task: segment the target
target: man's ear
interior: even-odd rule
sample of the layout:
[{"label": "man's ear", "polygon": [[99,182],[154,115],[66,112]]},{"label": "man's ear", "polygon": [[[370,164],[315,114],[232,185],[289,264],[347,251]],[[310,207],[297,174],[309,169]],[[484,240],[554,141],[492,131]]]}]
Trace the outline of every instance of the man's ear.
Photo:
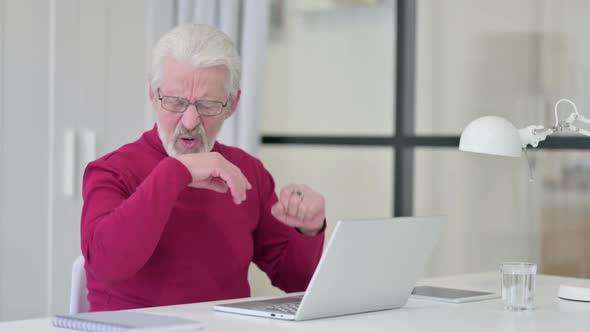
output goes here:
[{"label": "man's ear", "polygon": [[148,92],[150,101],[155,111],[156,109],[157,111],[157,104],[156,99],[154,95],[154,92],[152,87],[151,82],[148,82]]},{"label": "man's ear", "polygon": [[232,116],[237,109],[238,104],[240,100],[241,92],[241,90],[238,90],[236,95],[231,102],[228,112],[225,113],[225,119],[226,119]]}]

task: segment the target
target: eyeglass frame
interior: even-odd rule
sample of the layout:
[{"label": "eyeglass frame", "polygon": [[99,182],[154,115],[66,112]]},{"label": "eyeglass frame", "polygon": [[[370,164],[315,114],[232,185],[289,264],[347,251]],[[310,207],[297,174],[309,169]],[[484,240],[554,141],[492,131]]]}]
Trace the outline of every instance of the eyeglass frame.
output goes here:
[{"label": "eyeglass frame", "polygon": [[[188,106],[194,105],[197,112],[200,116],[216,116],[224,112],[222,110],[228,106],[230,100],[230,96],[228,96],[227,100],[223,103],[219,101],[209,100],[196,100],[192,102],[188,99],[180,97],[174,96],[162,96],[160,87],[158,89],[158,98],[160,101],[163,109],[172,113],[179,114],[183,114],[190,107]],[[183,111],[178,112],[165,108],[163,102],[163,98],[177,98],[175,99],[186,101],[186,106]],[[199,109],[200,108],[196,105],[200,102],[212,102],[221,104],[221,107],[219,113],[213,114],[202,114]]]}]

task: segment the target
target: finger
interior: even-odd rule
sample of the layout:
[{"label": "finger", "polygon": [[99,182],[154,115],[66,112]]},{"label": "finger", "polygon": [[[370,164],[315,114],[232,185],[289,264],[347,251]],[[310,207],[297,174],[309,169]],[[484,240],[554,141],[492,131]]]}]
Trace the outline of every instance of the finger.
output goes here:
[{"label": "finger", "polygon": [[236,196],[236,197],[240,202],[245,200],[245,185],[240,177],[240,171],[235,168],[233,164],[229,163],[225,158],[224,161],[220,167],[228,177],[232,179],[233,187],[231,187],[235,190],[231,193]]},{"label": "finger", "polygon": [[300,203],[301,205],[301,200],[297,195],[291,194],[291,195],[288,202],[287,209],[287,215],[293,217],[297,217],[297,214]]},{"label": "finger", "polygon": [[315,201],[310,204],[306,213],[305,217],[304,217],[306,221],[321,219],[325,219],[325,217],[324,213],[325,209],[323,206],[323,202],[320,200],[313,200]]},{"label": "finger", "polygon": [[229,188],[226,182],[222,180],[219,178],[211,178],[209,182],[205,185],[205,188],[212,190],[217,192],[224,193],[228,192]]},{"label": "finger", "polygon": [[285,215],[281,218],[277,218],[279,221],[291,227],[298,228],[296,227],[300,227],[304,224],[302,222],[295,217],[287,216],[289,215]]},{"label": "finger", "polygon": [[226,165],[232,169],[235,173],[236,175],[240,177],[244,180],[246,184],[245,185],[246,190],[248,190],[252,188],[252,186],[251,184],[241,170],[241,169],[234,164],[225,159],[226,163]]},{"label": "finger", "polygon": [[296,216],[298,220],[302,221],[302,222],[306,220],[305,217],[307,213],[308,208],[306,204],[303,202],[302,201],[299,205]]},{"label": "finger", "polygon": [[278,202],[273,205],[271,209],[271,213],[278,221],[291,227],[300,227],[302,224],[300,220],[299,220],[295,217],[287,216],[285,208],[279,200]]},{"label": "finger", "polygon": [[217,171],[214,172],[223,179],[228,185],[234,198],[234,202],[239,205],[246,197],[245,190],[246,192],[246,186],[245,184],[247,181],[239,169],[233,164],[223,157],[224,156],[219,155],[216,159],[215,165],[213,169]]},{"label": "finger", "polygon": [[243,191],[243,200],[245,200],[247,196],[247,191],[251,189],[253,187],[252,186],[246,177],[243,173],[239,168],[235,168],[235,175],[238,180]]},{"label": "finger", "polygon": [[290,200],[294,185],[292,184],[286,186],[281,190],[279,199],[283,207],[287,208],[289,204],[289,200]]},{"label": "finger", "polygon": [[243,192],[232,174],[226,170],[222,168],[213,170],[212,175],[220,177],[224,181],[225,181],[229,188],[233,198],[235,204],[240,204],[243,200],[244,195]]},{"label": "finger", "polygon": [[246,200],[247,196],[247,190],[251,189],[251,185],[241,170],[234,165],[228,162],[227,162],[226,166],[227,165],[229,169],[228,171],[232,174],[235,180],[238,187],[238,190],[240,194],[240,200],[242,201]]},{"label": "finger", "polygon": [[279,199],[284,206],[287,206],[288,201],[289,203],[289,198],[291,198],[291,194],[293,191],[293,189],[291,189],[295,186],[292,184],[291,184],[284,186],[281,190],[281,191],[279,195]]},{"label": "finger", "polygon": [[274,204],[271,209],[271,214],[277,218],[277,219],[282,218],[285,216],[285,210],[283,206],[280,202],[278,202]]},{"label": "finger", "polygon": [[252,186],[246,177],[240,169],[234,167],[233,171],[234,175],[238,181],[240,185],[240,186],[243,190],[243,198],[245,201],[246,197],[246,191],[252,188]]}]

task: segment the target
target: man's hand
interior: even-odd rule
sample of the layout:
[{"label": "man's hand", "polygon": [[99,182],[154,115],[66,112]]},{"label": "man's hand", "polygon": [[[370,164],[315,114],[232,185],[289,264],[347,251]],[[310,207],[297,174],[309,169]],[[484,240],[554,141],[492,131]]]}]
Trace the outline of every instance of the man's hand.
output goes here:
[{"label": "man's hand", "polygon": [[284,187],[280,193],[279,200],[271,209],[272,215],[280,221],[289,226],[298,228],[301,233],[308,235],[315,235],[322,229],[325,218],[325,200],[323,196],[306,185],[291,184]]},{"label": "man's hand", "polygon": [[203,188],[212,190],[223,193],[230,191],[235,204],[239,204],[246,199],[246,191],[252,188],[250,183],[238,167],[228,161],[220,154],[216,152],[210,152],[206,153],[194,153],[178,155],[175,158],[181,162],[189,171],[192,177],[192,181],[189,186],[195,188]]}]

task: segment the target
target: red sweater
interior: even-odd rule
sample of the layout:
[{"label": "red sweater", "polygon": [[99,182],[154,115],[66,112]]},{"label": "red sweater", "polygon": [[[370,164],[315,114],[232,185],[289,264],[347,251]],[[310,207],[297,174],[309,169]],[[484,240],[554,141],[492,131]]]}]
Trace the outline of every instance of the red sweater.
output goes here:
[{"label": "red sweater", "polygon": [[270,213],[271,206],[277,201],[273,179],[260,161],[240,149],[216,143],[213,149],[241,169],[253,187],[247,194],[247,199],[240,205],[234,204],[229,193],[218,193],[210,190],[190,188],[191,174],[177,159],[168,157],[154,127],[135,142],[124,146],[89,164],[84,174],[83,185],[84,203],[81,220],[81,248],[86,261],[88,296],[91,311],[114,310],[218,300],[251,296],[247,278],[249,263],[253,262],[268,275],[274,285],[288,292],[305,290],[321,255],[324,238],[323,232],[315,236],[306,236],[276,220]]}]

